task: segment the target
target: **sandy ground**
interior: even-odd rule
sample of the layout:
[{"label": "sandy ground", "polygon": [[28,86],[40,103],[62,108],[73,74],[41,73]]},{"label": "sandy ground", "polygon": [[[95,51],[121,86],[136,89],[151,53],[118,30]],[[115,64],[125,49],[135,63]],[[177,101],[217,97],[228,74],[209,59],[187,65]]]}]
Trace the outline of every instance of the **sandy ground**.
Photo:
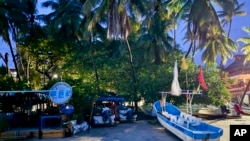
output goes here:
[{"label": "sandy ground", "polygon": [[250,116],[248,115],[242,115],[242,117],[240,118],[224,119],[207,120],[205,120],[205,121],[211,124],[219,127],[223,129],[223,136],[222,136],[220,141],[229,141],[230,139],[230,125],[250,125]]},{"label": "sandy ground", "polygon": [[[60,139],[41,139],[44,141],[77,141],[128,141],[166,141],[167,138],[167,141],[181,141],[177,137],[172,134],[165,129],[155,120],[140,120],[133,123],[121,123],[116,126],[112,127],[96,127],[91,129],[89,133],[85,132],[81,132],[76,134],[71,137],[68,137]],[[36,141],[40,140],[36,139]]]},{"label": "sandy ground", "polygon": [[[71,137],[64,138],[60,139],[43,139],[41,140],[48,141],[73,141],[77,140],[82,141],[131,141],[129,140],[138,141],[180,141],[180,139],[167,130],[162,127],[157,121],[156,119],[152,119],[150,120],[140,120],[134,123],[122,123],[114,127],[104,127],[92,128],[89,133],[85,132],[81,132],[76,134]],[[235,124],[250,124],[250,116],[243,116],[240,118],[225,119],[203,120],[204,121],[219,127],[223,129],[223,136],[222,136],[220,141],[229,141],[229,129],[230,125]],[[35,139],[38,140],[40,139]]]}]

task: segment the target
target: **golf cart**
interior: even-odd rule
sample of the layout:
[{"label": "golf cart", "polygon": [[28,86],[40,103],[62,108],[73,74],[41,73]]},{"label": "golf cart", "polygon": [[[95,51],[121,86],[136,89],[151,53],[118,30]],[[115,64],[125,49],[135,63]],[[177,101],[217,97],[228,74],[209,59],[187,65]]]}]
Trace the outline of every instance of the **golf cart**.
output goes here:
[{"label": "golf cart", "polygon": [[132,109],[128,107],[122,105],[124,102],[124,98],[117,96],[100,96],[95,103],[93,109],[92,121],[92,125],[114,125],[119,122],[128,121],[136,121],[137,115],[133,113]]}]

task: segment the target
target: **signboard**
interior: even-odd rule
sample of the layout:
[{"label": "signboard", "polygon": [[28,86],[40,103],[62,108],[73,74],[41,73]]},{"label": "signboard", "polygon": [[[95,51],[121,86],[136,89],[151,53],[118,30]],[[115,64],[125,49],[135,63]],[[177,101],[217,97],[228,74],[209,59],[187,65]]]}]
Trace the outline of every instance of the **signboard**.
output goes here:
[{"label": "signboard", "polygon": [[72,88],[68,83],[64,82],[59,82],[55,84],[51,87],[51,88],[49,92],[49,97],[53,103],[54,102],[56,104],[63,104],[67,102],[69,102],[67,101],[71,98],[72,94]]}]

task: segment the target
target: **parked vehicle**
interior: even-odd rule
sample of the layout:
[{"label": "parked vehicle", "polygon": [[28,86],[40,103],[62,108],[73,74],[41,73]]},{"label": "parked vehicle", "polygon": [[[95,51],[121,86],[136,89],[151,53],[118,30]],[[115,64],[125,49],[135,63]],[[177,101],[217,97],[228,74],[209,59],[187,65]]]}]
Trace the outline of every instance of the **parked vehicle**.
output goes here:
[{"label": "parked vehicle", "polygon": [[123,97],[115,96],[100,96],[96,102],[95,103],[93,108],[92,121],[92,125],[114,125],[118,123],[118,122],[127,121],[135,121],[137,117],[136,113],[135,115],[132,109],[126,106],[123,106],[124,100],[124,98]]}]

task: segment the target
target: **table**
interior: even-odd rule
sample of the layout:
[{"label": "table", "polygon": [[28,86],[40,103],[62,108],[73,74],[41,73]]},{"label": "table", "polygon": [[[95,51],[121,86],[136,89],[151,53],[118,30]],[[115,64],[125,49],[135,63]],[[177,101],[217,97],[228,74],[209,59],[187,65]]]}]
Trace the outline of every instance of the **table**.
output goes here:
[{"label": "table", "polygon": [[40,127],[41,129],[46,127],[45,120],[46,119],[53,119],[51,118],[57,119],[61,119],[61,115],[48,115],[44,116],[40,116]]}]

